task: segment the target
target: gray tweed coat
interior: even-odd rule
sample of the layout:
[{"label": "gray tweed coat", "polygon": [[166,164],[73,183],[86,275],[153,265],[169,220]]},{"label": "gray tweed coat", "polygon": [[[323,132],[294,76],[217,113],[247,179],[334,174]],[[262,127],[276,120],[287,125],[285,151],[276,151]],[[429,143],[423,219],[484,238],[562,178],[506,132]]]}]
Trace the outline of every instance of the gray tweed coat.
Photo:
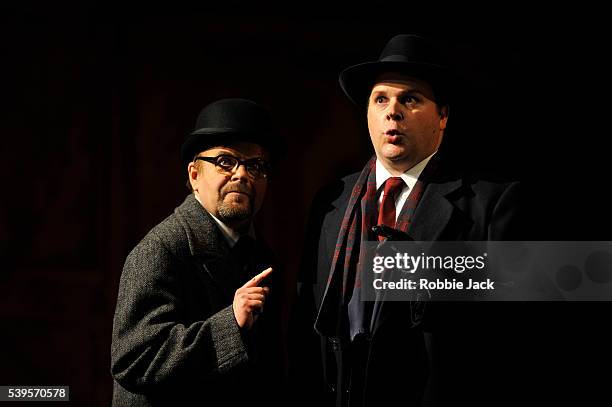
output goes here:
[{"label": "gray tweed coat", "polygon": [[[255,404],[265,399],[269,402],[269,396],[280,379],[280,325],[272,287],[272,299],[267,302],[265,311],[252,330],[246,333],[239,329],[231,306],[235,290],[249,278],[241,273],[241,258],[228,244],[215,222],[191,193],[171,216],[152,229],[127,257],[121,277],[113,328],[111,356],[111,372],[114,379],[113,406],[129,406],[190,405],[199,400],[199,404],[216,404],[221,402],[230,405],[255,397]],[[268,267],[270,256],[258,238],[255,256],[260,267]]]}]

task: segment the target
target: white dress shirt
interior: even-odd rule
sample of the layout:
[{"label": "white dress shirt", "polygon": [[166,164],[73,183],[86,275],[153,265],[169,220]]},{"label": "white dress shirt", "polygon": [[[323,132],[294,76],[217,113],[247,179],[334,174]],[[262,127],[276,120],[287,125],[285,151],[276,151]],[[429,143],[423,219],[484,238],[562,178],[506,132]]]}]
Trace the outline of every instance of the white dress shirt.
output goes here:
[{"label": "white dress shirt", "polygon": [[[405,181],[405,185],[396,199],[395,206],[396,210],[395,212],[397,220],[402,208],[423,170],[435,152],[417,164],[399,176]],[[392,176],[382,163],[377,158],[376,163],[376,185],[377,191],[379,190],[386,180]],[[381,191],[378,203],[381,204],[383,198],[383,194]]]}]

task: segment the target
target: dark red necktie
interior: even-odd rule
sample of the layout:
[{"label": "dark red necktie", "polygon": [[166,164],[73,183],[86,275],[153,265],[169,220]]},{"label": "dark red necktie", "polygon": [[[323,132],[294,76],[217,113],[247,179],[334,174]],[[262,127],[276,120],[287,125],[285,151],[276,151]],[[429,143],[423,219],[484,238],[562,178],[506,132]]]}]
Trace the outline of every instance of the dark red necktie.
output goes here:
[{"label": "dark red necktie", "polygon": [[[378,221],[378,225],[383,224],[392,228],[395,228],[396,218],[396,212],[395,203],[397,196],[405,185],[403,179],[399,177],[390,177],[385,182],[383,193],[383,198],[379,210]],[[379,240],[383,240],[383,236],[379,236]]]}]

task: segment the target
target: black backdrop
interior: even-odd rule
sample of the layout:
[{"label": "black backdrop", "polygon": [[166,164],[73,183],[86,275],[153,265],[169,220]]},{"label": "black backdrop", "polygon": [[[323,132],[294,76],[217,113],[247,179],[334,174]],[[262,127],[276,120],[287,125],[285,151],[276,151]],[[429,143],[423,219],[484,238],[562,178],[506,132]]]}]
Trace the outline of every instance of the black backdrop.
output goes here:
[{"label": "black backdrop", "polygon": [[[375,58],[391,35],[410,32],[448,38],[454,43],[454,62],[464,78],[459,100],[451,112],[449,140],[467,162],[522,180],[525,185],[526,237],[535,240],[611,240],[608,188],[607,108],[604,70],[606,30],[598,9],[535,9],[528,5],[444,9],[443,5],[427,10],[412,4],[368,8],[292,5],[293,9],[245,7],[234,1],[223,6],[182,9],[148,3],[140,7],[102,6],[93,2],[59,6],[28,3],[4,8],[0,20],[3,109],[0,170],[3,189],[0,211],[0,314],[2,319],[0,385],[69,384],[74,405],[103,406],[111,402],[110,335],[119,275],[126,254],[148,231],[185,198],[184,171],[179,165],[178,149],[203,105],[223,97],[250,97],[270,107],[289,148],[272,183],[266,203],[257,220],[286,269],[287,288],[295,282],[308,207],[318,187],[359,168],[371,154],[364,114],[347,102],[337,84],[337,74],[348,65]],[[518,342],[503,344],[533,363],[516,372],[516,382],[508,383],[508,392],[527,396],[525,388],[538,389],[541,401],[606,397],[603,379],[593,372],[609,362],[608,303],[522,304],[534,312]],[[525,386],[522,380],[542,382]]]}]

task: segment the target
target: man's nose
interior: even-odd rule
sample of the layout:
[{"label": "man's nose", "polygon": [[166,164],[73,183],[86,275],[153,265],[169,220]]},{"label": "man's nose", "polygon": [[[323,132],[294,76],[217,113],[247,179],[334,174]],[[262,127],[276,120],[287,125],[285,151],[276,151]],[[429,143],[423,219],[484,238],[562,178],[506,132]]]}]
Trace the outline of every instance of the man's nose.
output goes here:
[{"label": "man's nose", "polygon": [[243,180],[247,180],[249,177],[249,175],[244,164],[239,164],[237,168],[233,171],[231,179],[232,181],[237,180],[235,181]]},{"label": "man's nose", "polygon": [[403,120],[404,116],[402,112],[401,111],[401,104],[396,100],[398,99],[391,99],[389,103],[386,116],[388,121],[389,120],[398,121]]}]

